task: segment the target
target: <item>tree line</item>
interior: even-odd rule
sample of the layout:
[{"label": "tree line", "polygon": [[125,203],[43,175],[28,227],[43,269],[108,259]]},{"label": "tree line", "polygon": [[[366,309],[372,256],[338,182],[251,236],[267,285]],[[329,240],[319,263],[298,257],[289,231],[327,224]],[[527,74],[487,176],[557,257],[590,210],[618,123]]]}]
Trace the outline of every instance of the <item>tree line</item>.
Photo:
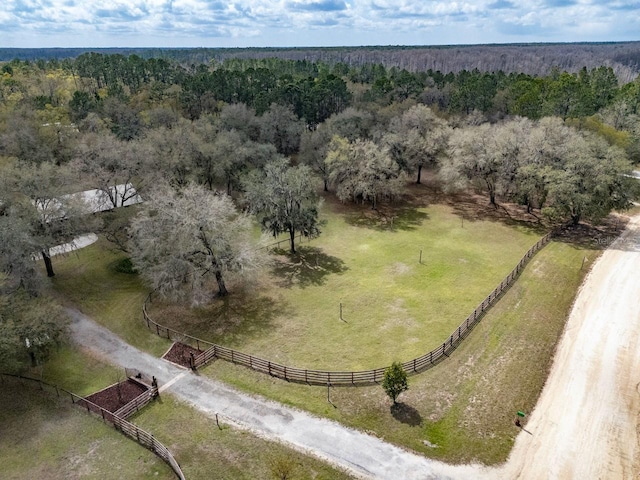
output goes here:
[{"label": "tree line", "polygon": [[[320,235],[319,192],[323,190],[345,202],[367,203],[372,209],[401,198],[408,182],[422,183],[426,170],[448,191],[472,189],[485,194],[490,205],[511,201],[553,223],[599,221],[613,209],[626,209],[637,193],[637,182],[631,178],[633,161],[638,159],[640,131],[640,81],[620,87],[610,68],[603,67],[574,74],[559,72],[544,78],[462,71],[456,74],[416,73],[375,65],[352,67],[280,60],[236,60],[188,68],[162,59],[87,54],[73,61],[35,63],[16,61],[2,64],[0,100],[0,247],[1,251],[0,363],[15,366],[42,359],[64,333],[64,314],[49,315],[43,280],[33,258],[43,258],[48,276],[55,275],[50,249],[88,231],[97,231],[130,255],[136,268],[154,289],[204,302],[228,294],[229,278],[250,277],[264,262],[251,229],[254,220],[266,235],[288,234],[291,254],[296,252],[296,235]],[[88,214],[80,198],[67,194],[89,189],[102,192],[115,209],[136,192],[147,201],[131,221],[116,213]],[[114,185],[133,185],[136,191],[126,188],[114,193]]]}]

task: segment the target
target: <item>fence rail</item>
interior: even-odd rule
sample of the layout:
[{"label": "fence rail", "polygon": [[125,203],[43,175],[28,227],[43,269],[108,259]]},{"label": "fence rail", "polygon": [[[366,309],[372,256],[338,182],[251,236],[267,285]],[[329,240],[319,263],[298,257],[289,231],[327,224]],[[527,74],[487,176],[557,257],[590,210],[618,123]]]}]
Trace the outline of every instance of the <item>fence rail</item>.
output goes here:
[{"label": "fence rail", "polygon": [[[205,351],[194,358],[194,368],[201,367],[216,357],[287,381],[312,385],[347,385],[360,386],[378,383],[382,380],[387,367],[363,371],[328,371],[304,369],[282,365],[197,338],[177,331],[157,323],[150,318],[147,311],[147,304],[152,301],[152,291],[143,304],[143,316],[149,329],[171,340],[174,333],[174,338],[189,342],[199,349],[201,345],[209,347]],[[417,358],[402,363],[403,368],[408,375],[419,373],[432,367],[449,356],[476,325],[487,310],[515,280],[532,256],[549,242],[552,234],[548,233],[527,251],[516,266],[505,278],[454,331],[446,341],[431,351]]]},{"label": "fence rail", "polygon": [[[4,383],[7,379],[20,382],[23,386],[26,382],[30,384],[37,385],[41,391],[49,390],[51,393],[55,392],[58,397],[68,396],[73,404],[77,405],[86,409],[88,413],[92,413],[100,416],[106,423],[110,423],[117,430],[126,436],[136,441],[143,446],[149,449],[170,466],[179,480],[185,480],[185,477],[178,463],[166,446],[157,440],[149,433],[129,422],[124,418],[118,415],[119,410],[113,413],[106,410],[98,405],[62,388],[37,379],[20,375],[16,375],[0,373],[0,378]],[[141,398],[144,394],[134,399],[134,401]]]}]

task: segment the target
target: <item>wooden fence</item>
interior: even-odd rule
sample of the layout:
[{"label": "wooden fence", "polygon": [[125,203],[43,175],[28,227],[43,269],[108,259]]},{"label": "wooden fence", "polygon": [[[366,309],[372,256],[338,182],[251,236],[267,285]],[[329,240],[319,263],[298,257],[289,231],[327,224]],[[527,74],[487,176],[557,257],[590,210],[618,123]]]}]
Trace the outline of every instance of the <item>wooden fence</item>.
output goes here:
[{"label": "wooden fence", "polygon": [[110,423],[117,430],[150,450],[169,465],[180,480],[185,480],[185,477],[178,463],[168,449],[152,435],[126,420],[126,419],[117,415],[119,411],[112,413],[93,403],[73,393],[54,385],[32,378],[19,375],[15,375],[0,373],[0,378],[4,384],[5,381],[14,381],[19,382],[23,385],[27,384],[36,385],[43,391],[55,392],[58,397],[64,397],[68,396],[73,404],[83,407],[89,412],[101,416],[105,423]]},{"label": "wooden fence", "polygon": [[[285,248],[290,248],[290,238],[287,234],[287,238],[266,245],[259,248],[268,250],[271,249],[276,249],[281,248],[281,244],[285,244]],[[294,240],[296,243],[296,245],[302,243],[303,238],[305,238],[302,232],[295,235]],[[308,238],[308,242],[312,239]]]},{"label": "wooden fence", "polygon": [[[200,367],[215,358],[223,359],[290,382],[305,383],[311,385],[345,385],[362,386],[378,383],[382,380],[387,367],[363,371],[328,371],[304,369],[282,365],[178,332],[155,322],[148,316],[147,305],[152,299],[152,291],[143,304],[143,316],[149,329],[155,330],[157,334],[172,339],[171,334],[180,341],[186,341],[200,349],[200,345],[207,346],[207,350],[194,358],[194,368]],[[548,233],[529,249],[516,266],[498,286],[493,290],[442,344],[433,350],[415,359],[402,363],[403,368],[409,375],[419,373],[432,367],[449,356],[458,346],[480,320],[487,310],[515,280],[532,256],[550,241],[552,233]]]}]

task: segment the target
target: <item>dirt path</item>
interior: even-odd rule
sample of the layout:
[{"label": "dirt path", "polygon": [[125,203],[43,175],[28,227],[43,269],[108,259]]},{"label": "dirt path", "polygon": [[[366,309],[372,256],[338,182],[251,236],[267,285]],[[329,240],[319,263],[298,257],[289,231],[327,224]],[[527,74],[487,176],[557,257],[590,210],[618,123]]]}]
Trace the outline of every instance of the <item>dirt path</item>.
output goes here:
[{"label": "dirt path", "polygon": [[506,464],[499,468],[472,466],[451,466],[419,456],[334,422],[260,398],[247,395],[205,377],[199,376],[137,350],[77,311],[69,310],[74,318],[72,329],[76,342],[112,363],[139,369],[157,377],[166,390],[210,416],[220,413],[230,421],[263,437],[285,442],[294,447],[345,468],[359,477],[382,479],[500,479],[587,479],[618,480],[640,478],[640,450],[638,434],[640,403],[640,216],[636,216],[623,236],[602,255],[585,282],[576,301],[557,352],[553,367],[535,411],[529,417]]},{"label": "dirt path", "polygon": [[175,365],[136,349],[76,310],[68,309],[73,318],[71,328],[73,337],[77,343],[97,356],[110,363],[124,367],[131,367],[157,377],[162,395],[170,393],[213,419],[218,412],[222,417],[222,421],[250,431],[261,437],[285,443],[298,450],[315,456],[347,470],[358,478],[398,480],[430,480],[443,479],[452,480],[477,479],[477,466],[451,466],[416,455],[371,436],[326,419],[261,398],[243,394],[223,384]]},{"label": "dirt path", "polygon": [[526,432],[521,432],[505,467],[491,472],[491,477],[498,479],[587,479],[617,480],[640,478],[640,449],[638,432],[640,405],[640,216],[635,216],[627,230],[600,258],[583,285],[570,316],[549,377],[535,410],[525,424]]}]

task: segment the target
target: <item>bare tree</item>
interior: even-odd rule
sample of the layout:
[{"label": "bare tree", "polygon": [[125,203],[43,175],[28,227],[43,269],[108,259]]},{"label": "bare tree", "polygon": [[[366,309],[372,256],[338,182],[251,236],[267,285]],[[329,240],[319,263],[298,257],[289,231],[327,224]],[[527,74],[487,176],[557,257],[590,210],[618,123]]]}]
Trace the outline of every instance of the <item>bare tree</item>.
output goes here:
[{"label": "bare tree", "polygon": [[135,266],[152,285],[163,293],[177,295],[188,290],[193,294],[206,286],[205,280],[212,277],[217,283],[219,297],[229,294],[224,280],[230,273],[247,273],[259,264],[255,247],[251,241],[251,223],[249,218],[237,211],[228,195],[210,191],[199,185],[190,184],[178,192],[167,186],[159,187],[151,193],[141,212],[132,223],[132,237],[130,249]]}]

